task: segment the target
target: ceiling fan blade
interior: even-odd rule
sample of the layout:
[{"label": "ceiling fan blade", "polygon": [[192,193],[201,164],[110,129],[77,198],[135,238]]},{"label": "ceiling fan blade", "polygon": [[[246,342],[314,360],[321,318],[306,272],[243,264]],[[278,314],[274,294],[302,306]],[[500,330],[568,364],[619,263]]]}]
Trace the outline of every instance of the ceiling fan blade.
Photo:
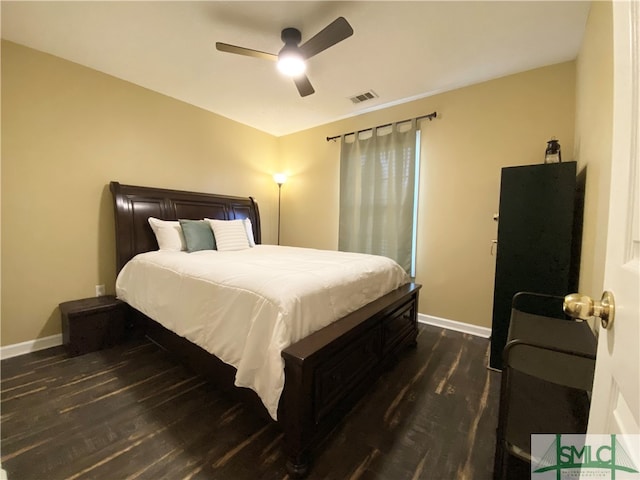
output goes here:
[{"label": "ceiling fan blade", "polygon": [[316,93],[308,78],[306,75],[302,75],[302,76],[293,78],[301,97],[304,97]]},{"label": "ceiling fan blade", "polygon": [[321,52],[343,40],[349,37],[353,34],[353,29],[344,17],[339,17],[309,40],[299,47],[299,50],[304,58],[309,58]]},{"label": "ceiling fan blade", "polygon": [[242,55],[274,61],[279,60],[277,55],[255,50],[219,42],[216,42],[216,49],[220,51],[230,53]]}]

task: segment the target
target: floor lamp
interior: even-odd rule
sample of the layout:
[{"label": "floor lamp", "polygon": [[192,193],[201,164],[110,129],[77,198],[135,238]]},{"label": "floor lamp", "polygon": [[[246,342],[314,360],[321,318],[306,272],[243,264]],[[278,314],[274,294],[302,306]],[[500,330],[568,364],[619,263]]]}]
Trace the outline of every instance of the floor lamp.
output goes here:
[{"label": "floor lamp", "polygon": [[280,245],[280,232],[281,210],[281,190],[282,186],[286,181],[287,176],[283,173],[276,173],[273,177],[278,186],[278,227],[277,240],[277,244]]}]

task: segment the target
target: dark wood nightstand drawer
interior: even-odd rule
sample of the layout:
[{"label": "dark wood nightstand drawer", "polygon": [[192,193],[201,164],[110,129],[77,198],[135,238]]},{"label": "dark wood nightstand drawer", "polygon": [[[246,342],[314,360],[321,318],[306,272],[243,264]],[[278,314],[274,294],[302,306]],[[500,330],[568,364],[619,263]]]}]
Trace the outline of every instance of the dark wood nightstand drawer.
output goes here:
[{"label": "dark wood nightstand drawer", "polygon": [[113,296],[102,296],[66,302],[60,304],[63,339],[63,343],[71,355],[79,355],[113,346],[120,342],[124,339],[127,328],[127,305]]}]

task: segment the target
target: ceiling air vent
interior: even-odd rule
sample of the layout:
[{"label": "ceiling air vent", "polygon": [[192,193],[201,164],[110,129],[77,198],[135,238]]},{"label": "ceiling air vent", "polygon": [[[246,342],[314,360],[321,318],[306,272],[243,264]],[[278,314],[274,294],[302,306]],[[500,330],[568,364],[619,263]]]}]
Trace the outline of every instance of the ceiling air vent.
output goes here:
[{"label": "ceiling air vent", "polygon": [[350,97],[350,99],[354,104],[358,104],[378,97],[378,95],[372,90]]}]

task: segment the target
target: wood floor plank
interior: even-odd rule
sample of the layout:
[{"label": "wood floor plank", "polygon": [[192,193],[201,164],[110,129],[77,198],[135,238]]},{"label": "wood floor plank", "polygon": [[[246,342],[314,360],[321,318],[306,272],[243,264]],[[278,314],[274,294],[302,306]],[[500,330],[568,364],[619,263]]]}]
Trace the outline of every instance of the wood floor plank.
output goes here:
[{"label": "wood floor plank", "polygon": [[[144,338],[110,349],[70,358],[61,346],[2,361],[0,436],[0,457],[10,480],[159,480],[222,480],[287,479],[281,429],[218,391],[215,386],[174,361],[173,357]],[[310,479],[394,480],[443,479],[480,480],[491,479],[497,417],[500,374],[486,369],[489,341],[421,324],[416,348],[405,351],[315,453]]]}]

